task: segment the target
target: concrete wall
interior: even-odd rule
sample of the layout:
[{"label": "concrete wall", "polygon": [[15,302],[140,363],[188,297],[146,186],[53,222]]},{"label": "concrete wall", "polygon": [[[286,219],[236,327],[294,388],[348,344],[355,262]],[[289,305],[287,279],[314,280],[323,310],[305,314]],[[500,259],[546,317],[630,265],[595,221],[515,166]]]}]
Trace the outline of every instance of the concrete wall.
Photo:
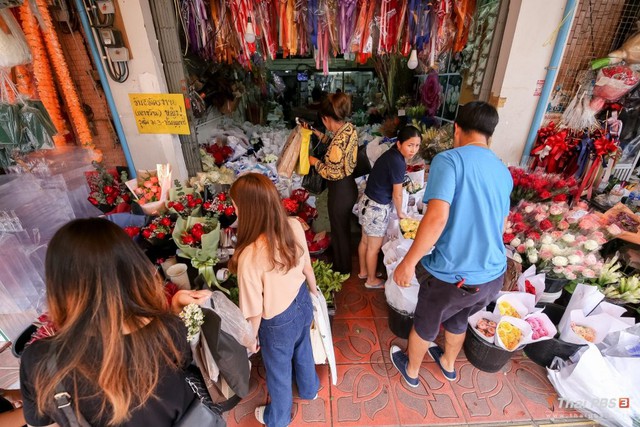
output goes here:
[{"label": "concrete wall", "polygon": [[500,122],[493,136],[492,150],[507,164],[518,164],[522,155],[539,97],[534,94],[538,81],[545,79],[546,71],[554,46],[556,31],[561,22],[566,0],[510,0],[509,12],[492,89],[492,98],[497,102]]},{"label": "concrete wall", "polygon": [[130,77],[123,83],[109,82],[136,169],[155,169],[157,163],[172,163],[175,178],[183,180],[187,178],[187,170],[185,165],[179,140],[176,135],[165,135],[139,134],[128,97],[128,93],[167,93],[167,87],[161,63],[159,50],[149,6],[148,0],[118,0],[117,4],[123,23],[123,27],[118,29],[126,33],[132,59],[129,61]]}]

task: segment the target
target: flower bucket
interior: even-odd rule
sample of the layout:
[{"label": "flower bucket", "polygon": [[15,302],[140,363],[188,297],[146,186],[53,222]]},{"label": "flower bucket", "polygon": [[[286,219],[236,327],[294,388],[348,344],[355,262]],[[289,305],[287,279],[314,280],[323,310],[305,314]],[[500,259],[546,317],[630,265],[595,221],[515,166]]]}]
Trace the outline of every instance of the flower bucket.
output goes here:
[{"label": "flower bucket", "polygon": [[467,359],[473,366],[482,371],[492,373],[500,371],[505,366],[514,353],[507,351],[491,343],[480,337],[476,331],[469,324],[463,347],[465,355]]},{"label": "flower bucket", "polygon": [[408,339],[411,329],[413,325],[413,316],[399,311],[387,303],[388,311],[388,324],[391,331],[397,336],[404,339]]},{"label": "flower bucket", "polygon": [[[541,366],[548,367],[556,356],[566,360],[575,354],[582,345],[574,344],[563,341],[557,338],[551,339],[529,344],[524,347],[524,352],[532,361]],[[565,307],[555,304],[538,304],[544,307],[543,313],[547,315],[554,325],[558,325],[565,311]]]},{"label": "flower bucket", "polygon": [[27,343],[31,340],[32,335],[39,329],[35,324],[31,324],[14,340],[11,349],[13,356],[19,359],[25,348]]},{"label": "flower bucket", "polygon": [[569,283],[569,280],[562,278],[555,278],[547,276],[545,279],[545,288],[544,292],[550,294],[554,294],[558,292],[561,292],[564,287]]}]

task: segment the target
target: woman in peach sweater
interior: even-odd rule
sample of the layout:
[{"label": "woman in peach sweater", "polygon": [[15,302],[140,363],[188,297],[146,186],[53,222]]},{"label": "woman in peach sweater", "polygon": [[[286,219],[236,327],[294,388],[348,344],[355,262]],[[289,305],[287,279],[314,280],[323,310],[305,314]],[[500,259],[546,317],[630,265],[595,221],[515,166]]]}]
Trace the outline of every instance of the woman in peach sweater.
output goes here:
[{"label": "woman in peach sweater", "polygon": [[310,327],[313,317],[313,308],[309,292],[317,293],[316,282],[302,226],[296,219],[287,217],[276,188],[268,178],[259,174],[251,173],[239,177],[229,191],[238,215],[238,237],[236,251],[229,264],[231,270],[238,275],[240,309],[252,325],[258,337],[266,373],[267,388],[271,399],[270,404],[256,408],[255,414],[258,421],[271,427],[283,427],[289,425],[292,405],[292,378],[295,377],[300,397],[304,399],[315,399],[319,387],[310,340]]}]

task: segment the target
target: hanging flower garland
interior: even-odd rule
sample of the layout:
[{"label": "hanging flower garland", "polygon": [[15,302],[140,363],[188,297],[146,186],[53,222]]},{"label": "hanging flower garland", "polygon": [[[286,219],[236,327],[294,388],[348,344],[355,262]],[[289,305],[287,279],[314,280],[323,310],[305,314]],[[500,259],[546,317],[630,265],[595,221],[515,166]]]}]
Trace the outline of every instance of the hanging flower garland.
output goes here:
[{"label": "hanging flower garland", "polygon": [[26,65],[19,65],[14,67],[15,75],[15,80],[18,91],[21,95],[25,95],[28,99],[36,99],[36,90],[33,81],[31,73]]},{"label": "hanging flower garland", "polygon": [[62,89],[62,93],[75,129],[77,137],[82,145],[87,147],[94,148],[93,140],[86,117],[83,111],[82,105],[75,88],[58,38],[53,25],[46,0],[35,0],[44,26],[43,31],[48,37],[46,45],[59,84]]},{"label": "hanging flower garland", "polygon": [[64,135],[68,132],[65,121],[63,118],[57,92],[43,40],[37,21],[27,1],[19,7],[19,14],[23,31],[32,54],[33,60],[33,69],[38,95],[50,116],[55,127],[58,132],[53,138],[55,146],[63,146],[67,144]]}]

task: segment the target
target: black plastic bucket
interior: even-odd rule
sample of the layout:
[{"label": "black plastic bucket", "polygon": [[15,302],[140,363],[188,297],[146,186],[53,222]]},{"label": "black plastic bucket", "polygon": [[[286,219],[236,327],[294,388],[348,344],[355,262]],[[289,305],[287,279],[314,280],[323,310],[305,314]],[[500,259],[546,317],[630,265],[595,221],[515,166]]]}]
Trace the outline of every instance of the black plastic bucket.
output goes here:
[{"label": "black plastic bucket", "polygon": [[25,348],[27,343],[31,340],[32,335],[39,329],[35,324],[31,324],[13,341],[12,350],[11,348],[12,353],[16,358],[20,358]]},{"label": "black plastic bucket", "polygon": [[552,278],[547,276],[545,279],[545,287],[544,292],[551,294],[559,292],[569,283],[569,280],[562,278]]},{"label": "black plastic bucket", "polygon": [[390,330],[397,336],[404,339],[408,339],[411,329],[413,325],[413,316],[402,313],[391,306],[387,303],[388,311],[388,322]]},{"label": "black plastic bucket", "polygon": [[[575,354],[582,345],[575,344],[562,341],[554,337],[554,338],[526,345],[524,348],[524,352],[532,361],[541,366],[548,367],[556,356],[566,360]],[[543,313],[546,314],[554,325],[558,325],[565,311],[566,307],[555,304],[542,304],[544,307]]]},{"label": "black plastic bucket", "polygon": [[469,324],[464,343],[464,353],[468,361],[475,367],[482,371],[492,373],[500,371],[512,357],[512,353],[482,339]]}]

